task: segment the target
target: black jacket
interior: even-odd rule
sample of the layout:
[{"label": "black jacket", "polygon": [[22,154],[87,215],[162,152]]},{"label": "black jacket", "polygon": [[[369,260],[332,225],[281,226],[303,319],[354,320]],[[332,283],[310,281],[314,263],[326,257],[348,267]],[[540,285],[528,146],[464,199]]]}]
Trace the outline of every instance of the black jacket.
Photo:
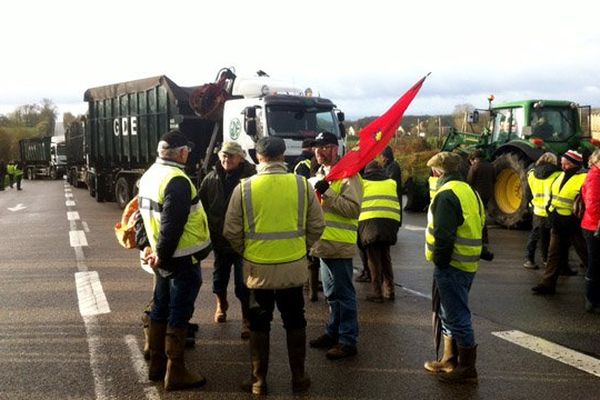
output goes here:
[{"label": "black jacket", "polygon": [[[397,233],[400,226],[400,222],[386,218],[374,218],[359,222],[358,233],[360,243],[362,247],[375,243],[393,245],[397,243]],[[381,171],[376,171],[372,172],[365,172],[363,178],[367,180],[378,181],[389,179],[387,175]],[[401,198],[401,189],[397,184],[397,195]]]},{"label": "black jacket", "polygon": [[[314,157],[313,156],[312,152],[307,152],[303,151],[300,156],[295,159],[291,166],[290,172],[294,173],[294,170],[298,164],[299,163],[306,160],[310,160]],[[305,165],[301,165],[296,172],[296,174],[303,176],[307,179],[311,177],[311,168],[310,168]]]},{"label": "black jacket", "polygon": [[227,174],[219,162],[217,163],[212,171],[206,175],[200,186],[199,193],[200,198],[208,218],[208,222],[212,244],[215,251],[224,252],[234,252],[229,243],[222,235],[225,217],[232,191],[239,183],[242,178],[250,177],[257,172],[254,165],[244,161],[237,170],[231,173]]}]

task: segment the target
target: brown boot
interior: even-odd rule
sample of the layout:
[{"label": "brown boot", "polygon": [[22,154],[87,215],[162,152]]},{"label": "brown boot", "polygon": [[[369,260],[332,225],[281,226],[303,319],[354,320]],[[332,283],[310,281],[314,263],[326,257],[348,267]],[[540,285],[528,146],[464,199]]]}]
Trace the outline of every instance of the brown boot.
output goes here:
[{"label": "brown boot", "polygon": [[219,293],[215,294],[216,296],[216,310],[214,315],[214,319],[216,323],[221,323],[226,322],[227,312],[228,308],[227,293],[225,292],[223,293]]},{"label": "brown boot", "polygon": [[477,383],[477,371],[475,366],[476,362],[476,353],[477,345],[469,348],[458,346],[458,363],[456,367],[453,371],[446,374],[442,374],[438,375],[438,380],[445,383]]},{"label": "brown boot", "polygon": [[150,320],[149,316],[145,311],[142,315],[141,319],[143,324],[144,342],[143,352],[143,356],[145,360],[150,360],[150,339],[149,341]]},{"label": "brown boot", "polygon": [[185,342],[187,334],[187,328],[176,328],[169,326],[166,335],[166,353],[168,358],[166,375],[165,377],[164,386],[167,391],[192,388],[201,386],[206,383],[206,379],[200,375],[189,371],[185,368],[184,357]]},{"label": "brown boot", "polygon": [[447,373],[452,371],[456,367],[457,359],[457,354],[456,343],[451,337],[443,335],[444,343],[444,349],[442,359],[434,361],[429,361],[425,362],[424,367],[427,370],[434,373],[444,372]]},{"label": "brown boot", "polygon": [[242,390],[249,392],[255,395],[267,395],[267,385],[266,378],[268,369],[269,355],[269,332],[265,332],[251,331],[250,340],[250,346],[252,366],[252,375],[250,380],[243,382],[241,386]]},{"label": "brown boot", "polygon": [[292,391],[295,393],[299,393],[306,392],[309,388],[311,384],[311,380],[305,373],[306,338],[305,328],[299,329],[287,330],[287,345],[289,362],[292,375]]},{"label": "brown boot", "polygon": [[150,320],[148,331],[148,339],[150,355],[150,360],[148,372],[149,372],[149,381],[159,381],[163,380],[166,372],[167,359],[165,355],[165,337],[167,328],[167,324]]}]

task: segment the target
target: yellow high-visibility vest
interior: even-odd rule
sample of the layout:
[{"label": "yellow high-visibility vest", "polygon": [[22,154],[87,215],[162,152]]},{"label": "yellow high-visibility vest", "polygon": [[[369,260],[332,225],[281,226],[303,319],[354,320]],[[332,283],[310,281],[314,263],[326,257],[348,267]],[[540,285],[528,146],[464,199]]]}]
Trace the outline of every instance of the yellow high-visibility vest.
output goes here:
[{"label": "yellow high-visibility vest", "polygon": [[[441,187],[437,191],[434,197],[444,190],[451,190],[459,198],[462,210],[464,221],[462,225],[457,228],[456,237],[451,258],[450,265],[460,270],[468,272],[474,272],[478,270],[480,256],[482,248],[482,231],[485,221],[484,206],[479,196],[466,182],[458,181],[448,181]],[[428,212],[428,224],[426,232],[425,256],[427,261],[433,261],[433,250],[435,247],[435,239],[434,235],[435,223],[431,209],[433,202],[432,198]]]},{"label": "yellow high-visibility vest", "polygon": [[400,204],[397,193],[397,185],[395,181],[391,179],[375,181],[365,179],[363,182],[363,198],[361,206],[361,213],[359,217],[359,221],[376,218],[386,218],[401,222],[401,211]]},{"label": "yellow high-visibility vest", "polygon": [[307,167],[310,172],[310,169],[312,164],[310,159],[304,159],[296,164],[293,171],[296,174],[298,174],[298,171],[299,167],[303,165]]},{"label": "yellow high-visibility vest", "polygon": [[552,196],[549,209],[551,211],[556,211],[559,215],[568,216],[573,214],[573,206],[575,198],[580,191],[587,175],[587,172],[581,171],[572,176],[562,187],[560,186],[566,174],[562,171],[552,184],[551,192]]},{"label": "yellow high-visibility vest", "polygon": [[189,182],[191,190],[191,206],[188,218],[173,257],[181,257],[195,254],[210,245],[210,240],[207,217],[200,201],[195,187],[188,176],[184,172],[177,163],[160,159],[156,161],[141,178],[138,197],[140,211],[151,247],[155,252],[159,236],[161,224],[161,215],[164,202],[165,189],[171,180],[176,177],[183,177]]},{"label": "yellow high-visibility vest", "polygon": [[556,171],[546,178],[544,179],[536,178],[534,174],[534,170],[531,170],[528,174],[528,183],[533,196],[532,201],[534,215],[544,217],[548,216],[546,208],[549,202],[550,202],[552,185],[556,178],[560,175],[561,171]]},{"label": "yellow high-visibility vest", "polygon": [[[357,240],[358,218],[349,218],[324,210],[325,229],[321,237],[322,240],[332,241],[351,244],[356,244]],[[342,185],[342,180],[336,180],[330,184],[330,189],[339,194],[341,193]]]},{"label": "yellow high-visibility vest", "polygon": [[306,223],[308,208],[308,192],[307,180],[303,177],[289,173],[287,174],[267,174],[257,175],[241,180],[242,200],[244,227],[244,258],[254,263],[267,264],[276,264],[289,262],[301,259],[307,254],[306,241]]},{"label": "yellow high-visibility vest", "polygon": [[437,185],[439,177],[431,176],[428,178],[428,182],[430,199],[434,199],[433,198],[437,190]]}]

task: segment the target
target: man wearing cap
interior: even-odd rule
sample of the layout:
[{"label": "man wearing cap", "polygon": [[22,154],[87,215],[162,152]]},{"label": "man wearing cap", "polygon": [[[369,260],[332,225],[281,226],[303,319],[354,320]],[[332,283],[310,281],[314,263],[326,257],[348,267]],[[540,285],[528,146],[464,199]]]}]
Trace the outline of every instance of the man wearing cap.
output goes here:
[{"label": "man wearing cap", "polygon": [[184,361],[184,350],[188,324],[194,310],[194,304],[201,285],[200,261],[207,256],[211,249],[207,218],[197,195],[195,187],[184,170],[192,145],[178,130],[172,130],[161,137],[157,149],[158,156],[154,164],[145,172],[140,181],[138,198],[140,211],[151,250],[144,259],[155,271],[156,282],[153,297],[154,304],[150,313],[149,340],[150,353],[149,376],[150,381],[159,381],[164,378],[165,390],[176,390],[200,386],[206,382],[205,378],[186,369]]},{"label": "man wearing cap", "polygon": [[295,174],[303,176],[308,179],[311,177],[311,172],[312,160],[314,156],[314,147],[315,139],[304,139],[302,142],[302,152],[300,156],[294,160],[291,171],[292,170]]},{"label": "man wearing cap", "polygon": [[211,239],[214,253],[213,291],[216,297],[216,311],[214,315],[215,322],[220,323],[226,322],[228,306],[227,291],[232,264],[234,268],[235,295],[240,300],[242,315],[242,328],[241,335],[242,339],[248,339],[250,334],[248,316],[248,290],[243,282],[242,257],[236,253],[222,233],[228,204],[232,192],[242,179],[254,175],[256,171],[254,166],[244,160],[245,152],[237,142],[224,142],[218,154],[219,159],[214,168],[203,180],[199,189],[199,196],[207,213]]},{"label": "man wearing cap", "polygon": [[323,334],[310,342],[311,347],[327,349],[326,358],[334,360],[357,355],[358,323],[356,293],[352,282],[353,270],[352,259],[356,252],[358,222],[363,194],[362,180],[359,174],[329,183],[325,178],[332,168],[338,161],[338,142],[336,136],[329,132],[322,132],[317,135],[315,143],[315,157],[320,166],[316,175],[318,180],[314,186],[322,199],[321,204],[325,216],[326,228],[318,242],[311,248],[311,255],[321,258],[321,274],[325,296],[329,305],[329,317]]},{"label": "man wearing cap", "polygon": [[303,289],[307,276],[307,249],[320,237],[325,225],[321,210],[308,182],[304,177],[288,173],[284,160],[285,144],[282,138],[264,137],[257,141],[256,150],[259,163],[256,175],[242,180],[232,193],[226,215],[223,236],[230,241],[232,248],[243,257],[244,278],[250,291],[249,313],[250,323],[250,348],[252,364],[251,380],[242,385],[243,389],[257,395],[267,394],[267,374],[269,358],[270,326],[275,305],[280,311],[287,337],[287,345],[293,392],[304,392],[310,387],[310,380],[304,372],[306,342]]},{"label": "man wearing cap", "polygon": [[573,244],[583,264],[587,266],[587,247],[580,228],[580,223],[573,213],[573,205],[576,197],[580,191],[587,174],[583,168],[583,159],[581,154],[574,150],[569,150],[561,156],[561,165],[562,171],[554,181],[551,188],[551,197],[548,207],[551,229],[547,263],[541,281],[532,290],[534,294],[541,295],[554,294],[561,267],[568,266],[568,257],[570,244]]},{"label": "man wearing cap", "polygon": [[468,303],[468,296],[477,269],[482,248],[482,231],[485,221],[485,213],[483,204],[478,194],[465,182],[460,172],[461,158],[458,154],[447,152],[440,152],[430,159],[427,164],[438,179],[438,187],[429,206],[425,253],[427,260],[434,263],[434,285],[439,295],[439,306],[434,307],[441,322],[441,328],[444,339],[444,350],[442,360],[428,361],[424,364],[425,369],[437,374],[441,381],[452,383],[457,382],[476,382],[477,372],[475,367],[477,346],[475,340]]},{"label": "man wearing cap", "polygon": [[[485,159],[483,152],[479,149],[472,152],[468,157],[470,165],[467,175],[467,183],[477,191],[486,209],[487,209],[490,199],[494,196],[495,173],[495,169],[491,162]],[[488,249],[489,239],[487,226],[484,226],[483,233],[483,242],[482,259],[489,261],[493,260],[494,254]]]}]

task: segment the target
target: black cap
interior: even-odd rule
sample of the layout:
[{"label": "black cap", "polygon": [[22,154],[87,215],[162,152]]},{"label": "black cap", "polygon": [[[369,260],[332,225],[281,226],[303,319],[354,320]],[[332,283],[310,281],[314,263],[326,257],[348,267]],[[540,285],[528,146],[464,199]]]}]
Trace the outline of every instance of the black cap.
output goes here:
[{"label": "black cap", "polygon": [[307,138],[309,139],[304,139],[302,142],[302,148],[311,148],[315,146],[315,140],[313,139]]},{"label": "black cap", "polygon": [[159,141],[163,141],[167,143],[169,149],[180,148],[178,147],[187,146],[193,149],[194,144],[188,141],[187,139],[180,131],[175,129],[170,131],[162,136]]},{"label": "black cap", "polygon": [[283,154],[286,150],[286,146],[284,140],[278,137],[262,137],[257,141],[256,146],[256,152],[261,155],[271,158],[279,156]]},{"label": "black cap", "polygon": [[317,147],[329,145],[338,145],[338,141],[336,136],[332,133],[331,132],[323,131],[318,134],[315,139],[315,146]]}]

